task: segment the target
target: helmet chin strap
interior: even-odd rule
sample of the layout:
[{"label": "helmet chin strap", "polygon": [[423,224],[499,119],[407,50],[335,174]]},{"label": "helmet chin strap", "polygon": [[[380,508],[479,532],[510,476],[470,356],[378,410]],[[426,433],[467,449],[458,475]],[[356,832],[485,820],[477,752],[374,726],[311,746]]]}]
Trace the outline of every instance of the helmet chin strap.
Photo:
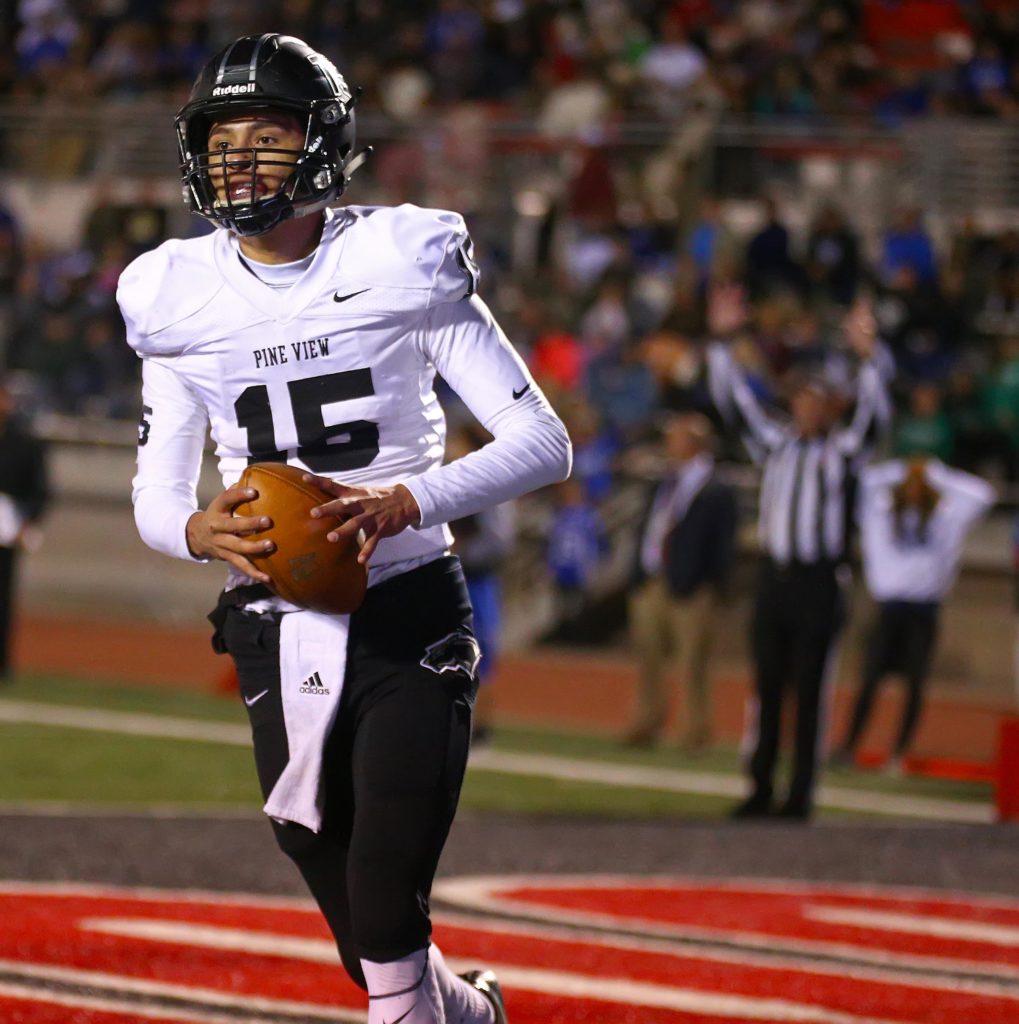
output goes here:
[{"label": "helmet chin strap", "polygon": [[[365,163],[373,151],[373,147],[367,145],[345,165],[337,187],[317,200],[293,201],[302,174],[324,174],[326,169],[315,170],[306,166],[307,153],[299,157],[290,176],[273,195],[240,202],[234,201],[228,193],[222,200],[217,194],[212,201],[212,209],[226,218],[215,217],[215,222],[246,238],[266,233],[287,220],[301,218],[318,213],[336,201],[348,185],[352,174]],[[250,196],[254,198],[259,165],[277,165],[282,162],[271,158],[283,150],[260,150],[249,147],[216,153],[227,185],[232,175],[228,173],[229,158],[244,154],[250,167]],[[203,173],[210,190],[215,195],[216,190],[211,184],[210,174],[215,162],[210,160]],[[280,200],[286,200],[286,208],[266,212],[263,204],[277,205]],[[323,187],[312,181],[314,187]]]},{"label": "helmet chin strap", "polygon": [[348,163],[344,171],[345,177],[349,180],[353,173],[363,165],[373,153],[373,147],[369,145],[364,148],[354,157]]},{"label": "helmet chin strap", "polygon": [[[354,172],[365,163],[375,150],[372,146],[367,146],[349,161],[344,171],[344,180],[346,185]],[[294,207],[292,218],[297,219],[319,212],[335,200],[323,200],[322,202],[307,206]]]}]

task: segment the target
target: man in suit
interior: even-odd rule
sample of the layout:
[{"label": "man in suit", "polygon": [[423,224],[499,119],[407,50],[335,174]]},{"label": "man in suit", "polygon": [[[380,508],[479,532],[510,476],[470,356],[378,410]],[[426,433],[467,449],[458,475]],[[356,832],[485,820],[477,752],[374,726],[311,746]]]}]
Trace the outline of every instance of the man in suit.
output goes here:
[{"label": "man in suit", "polygon": [[712,453],[714,436],[710,420],[699,414],[682,414],[669,419],[664,432],[664,451],[669,471],[652,492],[639,536],[629,606],[631,634],[640,669],[636,714],[624,740],[630,745],[647,746],[656,740],[664,727],[669,707],[663,679],[670,657],[675,657],[687,687],[684,742],[693,749],[706,747],[711,742],[712,720],[707,671],[711,634],[720,592],[734,555],[736,524],[736,498],[731,488],[717,479]]}]

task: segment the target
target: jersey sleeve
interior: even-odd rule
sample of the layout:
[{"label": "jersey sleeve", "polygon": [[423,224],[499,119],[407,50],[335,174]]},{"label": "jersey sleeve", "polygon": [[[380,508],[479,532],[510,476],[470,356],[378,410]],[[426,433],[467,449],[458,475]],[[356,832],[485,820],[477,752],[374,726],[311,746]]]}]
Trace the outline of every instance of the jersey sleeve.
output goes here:
[{"label": "jersey sleeve", "polygon": [[205,238],[188,243],[172,240],[136,258],[122,273],[118,282],[117,299],[125,325],[127,343],[141,356],[168,356],[178,354],[184,347],[179,332],[173,329],[213,300],[221,286],[219,275],[210,273],[211,245]]},{"label": "jersey sleeve", "polygon": [[139,424],[139,441],[132,497],[136,524],[142,538],[149,547],[166,554],[189,561],[198,561],[186,545],[186,524],[199,507],[196,493],[207,426],[207,415],[203,403],[177,372],[162,359],[143,359],[142,417]]},{"label": "jersey sleeve", "polygon": [[906,463],[900,460],[889,460],[866,466],[859,475],[861,489],[870,491],[899,485],[905,478],[908,472]]},{"label": "jersey sleeve", "polygon": [[855,511],[857,522],[863,532],[865,539],[887,531],[888,510],[890,506],[890,491],[905,479],[908,467],[900,460],[891,460],[867,466],[860,472]]},{"label": "jersey sleeve", "polygon": [[482,300],[475,295],[466,302],[445,303],[430,310],[421,340],[422,353],[460,397],[477,420],[493,435],[493,440],[479,450],[422,475],[403,481],[416,499],[421,512],[422,528],[455,520],[569,476],[572,455],[568,433]]},{"label": "jersey sleeve", "polygon": [[846,456],[854,459],[867,454],[875,445],[882,434],[886,431],[891,419],[891,405],[885,380],[876,362],[868,359],[862,364],[858,377],[855,404],[850,424],[836,433],[837,444]]},{"label": "jersey sleeve", "polygon": [[996,504],[997,492],[990,483],[975,475],[949,467],[938,461],[932,460],[925,466],[925,475],[928,482],[946,498],[955,517],[967,526],[988,512]]},{"label": "jersey sleeve", "polygon": [[769,453],[781,446],[788,438],[788,433],[779,421],[767,413],[754,394],[728,348],[720,342],[710,344],[707,352],[708,384],[712,400],[724,419],[740,433],[746,449],[756,463],[763,463]]},{"label": "jersey sleeve", "polygon": [[468,298],[477,292],[480,279],[472,242],[463,217],[454,211],[422,208],[412,204],[403,204],[393,207],[346,207],[355,227],[344,255],[345,272],[351,279],[413,292],[422,309]]},{"label": "jersey sleeve", "polygon": [[132,262],[122,273],[118,282],[117,300],[125,326],[126,339],[131,348],[140,355],[146,353],[148,333],[151,329],[148,315],[150,304],[158,286],[154,287],[156,280],[161,276],[158,252],[145,253]]},{"label": "jersey sleeve", "polygon": [[474,259],[474,247],[464,221],[459,214],[445,212],[440,215],[442,225],[448,229],[441,243],[441,255],[436,268],[435,275],[429,298],[429,305],[469,298],[477,292],[480,282],[480,271]]}]

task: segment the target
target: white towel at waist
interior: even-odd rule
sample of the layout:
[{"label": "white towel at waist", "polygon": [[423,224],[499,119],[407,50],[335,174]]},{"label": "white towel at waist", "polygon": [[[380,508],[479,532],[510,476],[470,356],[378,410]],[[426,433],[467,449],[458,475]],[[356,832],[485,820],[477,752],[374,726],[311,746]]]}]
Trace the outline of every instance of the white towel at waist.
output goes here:
[{"label": "white towel at waist", "polygon": [[280,626],[280,676],[282,704],[289,752],[288,764],[274,786],[264,807],[265,813],[277,821],[299,823],[315,832],[321,831],[324,796],[322,769],[324,750],[338,713],[346,669],[350,616],[325,614],[304,610],[283,614]]}]

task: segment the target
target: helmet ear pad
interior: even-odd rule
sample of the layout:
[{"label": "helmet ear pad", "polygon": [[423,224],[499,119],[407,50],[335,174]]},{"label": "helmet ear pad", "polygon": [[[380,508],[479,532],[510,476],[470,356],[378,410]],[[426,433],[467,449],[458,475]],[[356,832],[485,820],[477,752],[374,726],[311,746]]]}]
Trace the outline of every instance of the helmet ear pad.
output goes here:
[{"label": "helmet ear pad", "polygon": [[[355,140],[354,105],[356,98],[332,63],[293,37],[269,35],[239,39],[211,60],[199,74],[189,101],[176,117],[184,203],[193,212],[243,235],[262,234],[288,219],[315,213],[337,199],[347,187]],[[244,202],[218,201],[210,175],[217,159],[238,155],[238,151],[210,151],[208,134],[216,121],[267,111],[295,116],[305,137],[291,173],[276,194]],[[243,150],[251,156],[253,176],[259,160],[272,160],[272,150]]]}]

